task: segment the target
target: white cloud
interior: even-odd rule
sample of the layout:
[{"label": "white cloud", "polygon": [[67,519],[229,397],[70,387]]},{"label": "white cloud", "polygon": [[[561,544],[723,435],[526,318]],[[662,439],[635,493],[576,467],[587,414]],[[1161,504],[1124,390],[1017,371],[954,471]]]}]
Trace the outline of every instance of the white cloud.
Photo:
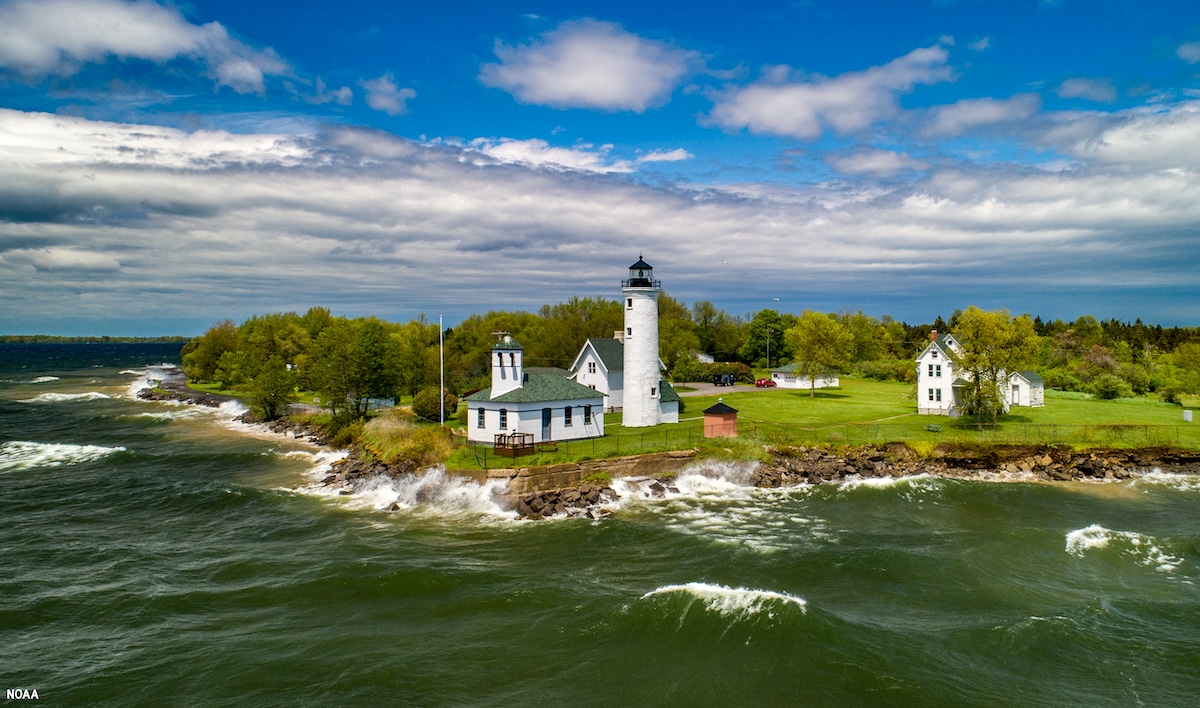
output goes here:
[{"label": "white cloud", "polygon": [[1037,112],[1041,105],[1040,98],[1035,94],[1027,93],[1014,95],[1008,99],[967,99],[948,105],[936,107],[931,110],[932,121],[927,129],[931,134],[946,135],[958,135],[975,127],[1025,120]]},{"label": "white cloud", "polygon": [[[1071,121],[1091,128],[1071,133],[1078,166],[1053,173],[1004,165],[953,169],[924,165],[927,176],[912,184],[882,185],[849,180],[799,187],[782,184],[650,186],[611,171],[608,147],[558,149],[533,141],[479,141],[466,145],[420,145],[380,132],[333,126],[308,135],[199,133],[0,109],[0,327],[12,331],[56,318],[173,317],[199,322],[326,304],[338,312],[406,319],[428,311],[460,316],[489,309],[532,309],[576,295],[618,296],[621,269],[642,251],[673,295],[687,301],[706,299],[737,313],[785,292],[819,310],[861,306],[871,313],[933,318],[938,307],[964,306],[988,296],[998,306],[1055,316],[1159,317],[1169,302],[1196,283],[1195,235],[1200,228],[1200,109],[1184,104],[1118,116],[1110,122]],[[842,166],[869,177],[912,162],[904,153],[865,150],[845,156]],[[729,251],[745,278],[730,279],[719,263]],[[953,302],[929,303],[928,292],[954,292]]]},{"label": "white cloud", "polygon": [[327,85],[319,76],[316,80],[316,91],[313,96],[305,97],[306,101],[313,104],[322,104],[334,102],[340,105],[351,105],[353,98],[353,91],[347,85],[333,91],[329,91]]},{"label": "white cloud", "polygon": [[27,264],[40,271],[120,271],[120,264],[115,258],[108,254],[76,250],[71,248],[52,247],[37,249],[16,249],[5,253],[0,256],[4,262],[14,264]]},{"label": "white cloud", "polygon": [[1200,62],[1200,42],[1187,42],[1178,47],[1176,52],[1177,56],[1190,64],[1194,64]]},{"label": "white cloud", "polygon": [[827,162],[835,169],[843,174],[865,175],[885,178],[892,177],[906,170],[919,170],[928,167],[926,163],[912,158],[905,154],[871,148],[865,148],[846,155],[835,155],[828,158]]},{"label": "white cloud", "polygon": [[969,44],[968,47],[974,51],[981,52],[990,48],[990,37],[984,37]]},{"label": "white cloud", "polygon": [[728,130],[746,128],[755,133],[777,134],[806,139],[816,138],[828,129],[844,134],[863,130],[876,122],[890,118],[899,113],[898,94],[910,92],[917,84],[932,84],[952,79],[952,70],[947,64],[948,52],[940,45],[915,50],[884,65],[831,78],[817,77],[803,81],[786,81],[787,67],[774,67],[762,80],[746,87],[730,89],[715,96],[714,107],[710,115],[712,121]]},{"label": "white cloud", "polygon": [[469,142],[469,148],[501,162],[522,164],[532,166],[561,168],[593,172],[631,172],[633,168],[628,161],[610,159],[608,154],[614,146],[606,144],[597,149],[585,144],[572,149],[551,146],[545,141],[539,139],[519,140],[504,138],[498,140],[479,138]]},{"label": "white cloud", "polygon": [[408,88],[400,88],[396,85],[392,74],[388,73],[378,78],[371,80],[363,80],[359,82],[366,92],[366,102],[369,107],[386,113],[394,117],[408,112],[406,101],[416,96],[415,90]]},{"label": "white cloud", "polygon": [[11,68],[30,78],[52,75],[68,76],[77,72],[83,64],[104,62],[113,57],[120,59],[140,59],[160,63],[180,57],[189,57],[204,63],[209,76],[220,86],[226,86],[240,93],[261,93],[265,91],[264,76],[287,74],[291,69],[271,50],[256,50],[231,37],[225,27],[215,21],[199,26],[191,24],[175,9],[145,0],[11,0],[0,4],[0,66]]},{"label": "white cloud", "polygon": [[590,20],[563,23],[527,45],[510,46],[497,42],[494,51],[500,62],[482,65],[478,79],[485,85],[503,89],[525,103],[558,107],[641,112],[665,103],[674,89],[700,60],[698,54],[629,33],[617,24]]},{"label": "white cloud", "polygon": [[691,153],[682,148],[677,148],[672,150],[666,151],[655,150],[638,157],[636,161],[640,163],[651,162],[674,162],[688,160],[694,157]]},{"label": "white cloud", "polygon": [[1057,95],[1062,98],[1081,98],[1091,101],[1103,103],[1111,103],[1117,100],[1117,92],[1110,79],[1093,79],[1080,77],[1064,81],[1058,88]]}]

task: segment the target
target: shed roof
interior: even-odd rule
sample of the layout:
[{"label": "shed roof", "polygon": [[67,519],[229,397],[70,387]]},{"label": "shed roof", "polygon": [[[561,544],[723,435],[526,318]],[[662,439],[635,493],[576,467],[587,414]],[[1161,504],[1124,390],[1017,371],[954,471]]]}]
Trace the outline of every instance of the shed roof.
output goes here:
[{"label": "shed roof", "polygon": [[703,413],[708,414],[720,414],[737,413],[737,410],[720,401],[718,403],[704,410]]},{"label": "shed roof", "polygon": [[660,379],[660,400],[663,402],[676,402],[680,401],[679,395],[669,382]]}]

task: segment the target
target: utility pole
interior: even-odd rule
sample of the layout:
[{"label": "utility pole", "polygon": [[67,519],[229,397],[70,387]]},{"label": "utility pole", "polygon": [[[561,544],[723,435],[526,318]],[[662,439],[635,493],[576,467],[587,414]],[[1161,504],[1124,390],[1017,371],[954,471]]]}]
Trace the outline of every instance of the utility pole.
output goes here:
[{"label": "utility pole", "polygon": [[443,315],[439,314],[439,355],[440,377],[440,384],[439,417],[440,425],[444,427],[445,421],[445,413],[444,409],[445,397],[444,353],[444,338]]}]

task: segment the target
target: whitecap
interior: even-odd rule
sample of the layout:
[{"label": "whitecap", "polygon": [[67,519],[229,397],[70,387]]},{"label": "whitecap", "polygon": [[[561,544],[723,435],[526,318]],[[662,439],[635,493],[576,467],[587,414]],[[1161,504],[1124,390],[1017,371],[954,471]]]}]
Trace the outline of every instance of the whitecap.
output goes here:
[{"label": "whitecap", "polygon": [[1106,548],[1111,545],[1122,554],[1134,557],[1142,564],[1166,573],[1173,573],[1184,560],[1163,550],[1163,543],[1151,536],[1132,531],[1114,531],[1097,524],[1093,524],[1087,527],[1071,531],[1066,536],[1066,552],[1081,558],[1089,551]]},{"label": "whitecap", "polygon": [[1132,486],[1143,484],[1162,486],[1174,489],[1178,491],[1200,491],[1200,476],[1189,474],[1166,473],[1155,467],[1154,470],[1133,481]]},{"label": "whitecap", "polygon": [[60,380],[60,377],[54,376],[39,376],[29,381],[28,383],[33,384],[38,384],[51,382]]},{"label": "whitecap", "polygon": [[51,403],[75,401],[84,401],[104,399],[109,399],[112,397],[104,393],[94,392],[76,393],[56,393],[54,392],[41,394],[33,398],[20,400],[21,403]]},{"label": "whitecap", "polygon": [[909,486],[915,488],[925,488],[925,485],[917,484],[926,480],[936,480],[934,476],[927,473],[898,477],[861,477],[857,475],[848,475],[840,485],[840,489],[844,491],[851,491],[859,488],[880,489]]},{"label": "whitecap", "polygon": [[126,451],[125,447],[107,447],[91,445],[80,445],[60,443],[42,443],[23,441],[9,441],[0,446],[0,472],[14,471],[70,465],[97,460],[112,454]]},{"label": "whitecap", "polygon": [[[378,475],[357,482],[351,486],[324,485],[318,482],[292,491],[336,499],[352,508],[397,511],[448,517],[486,517],[516,519],[516,512],[502,507],[501,500],[506,491],[506,482],[494,479],[482,484],[473,480],[446,473],[441,467],[395,477]],[[315,474],[323,474],[332,471],[332,463],[346,456],[345,451],[312,453]]]},{"label": "whitecap", "polygon": [[662,586],[643,595],[640,599],[648,599],[655,596],[679,593],[689,595],[705,604],[705,608],[727,616],[740,616],[753,615],[765,611],[770,612],[773,608],[790,605],[799,608],[801,612],[806,612],[807,602],[803,599],[790,594],[767,590],[742,588],[733,588],[721,585],[698,582],[691,582],[687,584]]}]

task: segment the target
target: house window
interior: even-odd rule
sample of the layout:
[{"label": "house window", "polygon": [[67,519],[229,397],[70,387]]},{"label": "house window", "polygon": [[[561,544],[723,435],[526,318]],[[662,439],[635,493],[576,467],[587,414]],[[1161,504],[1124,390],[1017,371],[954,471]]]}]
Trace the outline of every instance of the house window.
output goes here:
[{"label": "house window", "polygon": [[500,409],[499,414],[499,429],[503,430],[507,430],[507,409]]},{"label": "house window", "polygon": [[477,413],[477,428],[485,428],[485,409],[480,408]]},{"label": "house window", "polygon": [[942,402],[942,389],[937,389],[929,388],[928,391],[928,400],[932,402]]},{"label": "house window", "polygon": [[934,366],[934,377],[941,377],[941,370],[942,368],[940,364]]},{"label": "house window", "polygon": [[595,374],[597,371],[596,362],[588,362],[588,374]]},{"label": "house window", "polygon": [[592,422],[592,407],[589,405],[585,405],[583,415],[583,421],[585,425],[590,425]]},{"label": "house window", "polygon": [[571,427],[573,424],[573,409],[569,406],[564,409],[564,427]]},{"label": "house window", "polygon": [[938,358],[938,352],[935,350],[931,352],[933,360]]},{"label": "house window", "polygon": [[943,401],[942,400],[942,389],[936,389],[936,400],[939,402]]},{"label": "house window", "polygon": [[934,366],[931,362],[931,364],[928,364],[928,370],[927,368],[929,378],[934,376]]}]

